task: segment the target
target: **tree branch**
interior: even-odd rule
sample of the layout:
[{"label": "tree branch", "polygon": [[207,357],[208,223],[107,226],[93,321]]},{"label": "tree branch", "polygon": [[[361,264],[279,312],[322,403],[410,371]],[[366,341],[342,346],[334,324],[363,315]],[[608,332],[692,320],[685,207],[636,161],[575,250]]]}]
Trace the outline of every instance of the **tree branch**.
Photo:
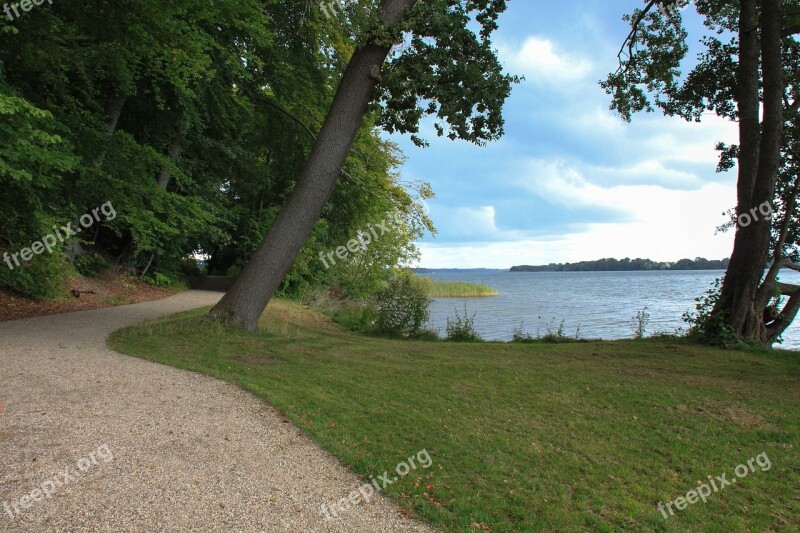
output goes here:
[{"label": "tree branch", "polygon": [[262,93],[260,92],[256,92],[245,86],[244,91],[252,100],[256,100],[280,112],[289,118],[303,129],[314,140],[316,140],[316,135],[299,117],[289,110],[285,108]]},{"label": "tree branch", "polygon": [[788,327],[792,323],[800,309],[800,286],[792,285],[794,292],[792,292],[789,300],[780,312],[779,317],[771,324],[766,327],[768,339],[770,343],[775,342],[778,338]]},{"label": "tree branch", "polygon": [[782,295],[792,296],[796,294],[800,293],[800,285],[788,284],[779,282],[777,285],[778,289]]},{"label": "tree branch", "polygon": [[787,201],[785,212],[786,214],[780,228],[777,241],[774,246],[773,255],[773,263],[758,290],[756,301],[757,306],[765,306],[773,294],[776,280],[780,269],[790,263],[783,256],[783,249],[787,240],[790,227],[791,215],[795,208],[797,196],[800,192],[800,179],[795,184]]},{"label": "tree branch", "polygon": [[636,42],[636,37],[638,33],[640,25],[649,11],[658,3],[664,0],[650,0],[648,3],[632,22],[632,28],[625,40],[624,40],[620,49],[617,55],[620,63],[620,69],[622,69],[622,64],[623,62],[622,57],[625,51],[626,45],[628,49],[628,59],[632,58],[634,53],[633,49]]},{"label": "tree branch", "polygon": [[800,264],[797,264],[792,262],[788,260],[783,260],[781,263],[780,268],[788,268],[792,270],[799,271],[800,271]]},{"label": "tree branch", "polygon": [[792,25],[794,26],[789,26],[782,29],[782,37],[785,38],[789,37],[798,33],[800,33],[800,25]]}]

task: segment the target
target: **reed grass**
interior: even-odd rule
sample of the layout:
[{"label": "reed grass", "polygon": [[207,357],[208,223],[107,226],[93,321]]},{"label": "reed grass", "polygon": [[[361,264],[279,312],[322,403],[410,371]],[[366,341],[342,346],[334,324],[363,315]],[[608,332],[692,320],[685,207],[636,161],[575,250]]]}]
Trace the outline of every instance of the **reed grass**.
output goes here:
[{"label": "reed grass", "polygon": [[426,295],[431,298],[458,298],[489,297],[496,296],[498,293],[496,289],[485,285],[459,281],[436,281],[426,277],[414,276],[413,281],[416,286],[423,290]]}]

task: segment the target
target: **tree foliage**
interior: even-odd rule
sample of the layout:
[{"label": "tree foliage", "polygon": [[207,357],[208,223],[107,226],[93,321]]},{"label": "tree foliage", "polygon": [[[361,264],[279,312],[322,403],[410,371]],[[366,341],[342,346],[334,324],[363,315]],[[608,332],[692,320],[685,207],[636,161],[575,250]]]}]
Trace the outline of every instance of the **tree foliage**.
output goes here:
[{"label": "tree foliage", "polygon": [[[218,274],[243,265],[267,231],[295,184],[354,46],[352,21],[331,22],[304,0],[263,1],[253,0],[180,1],[124,0],[116,2],[66,0],[38,6],[14,21],[0,20],[0,209],[0,253],[13,253],[48,233],[54,224],[65,224],[110,200],[119,216],[81,237],[127,271],[151,279],[173,279],[180,275],[188,255],[208,254],[210,270]],[[313,262],[319,251],[337,247],[367,222],[375,222],[427,195],[426,184],[403,184],[398,173],[400,151],[380,137],[378,108],[366,119],[344,169],[346,176],[337,186],[313,235],[286,281],[284,291],[291,293],[309,285],[340,282]],[[0,267],[0,286],[13,287],[36,296],[54,296],[68,268],[63,255],[41,256],[15,270]],[[383,244],[385,248],[361,274],[385,280],[387,268],[415,254],[413,239],[432,224],[421,213]]]},{"label": "tree foliage", "polygon": [[[737,206],[731,209],[720,229],[736,231],[736,241],[728,271],[712,312],[717,317],[707,323],[725,324],[726,335],[761,344],[772,344],[789,325],[800,307],[800,287],[781,283],[778,278],[781,268],[800,269],[797,263],[800,238],[797,198],[800,187],[800,177],[796,163],[800,102],[797,98],[800,57],[796,36],[800,30],[800,3],[795,0],[696,0],[692,5],[707,29],[700,39],[701,51],[694,62],[687,58],[689,37],[680,9],[663,9],[674,5],[676,0],[646,0],[643,7],[624,17],[632,28],[619,53],[620,66],[600,84],[612,98],[611,108],[629,121],[635,113],[659,111],[691,121],[700,121],[709,112],[738,123],[740,136],[738,145],[719,144],[720,162],[717,170],[722,172],[737,168]],[[766,202],[775,215],[749,224],[736,223]]]}]

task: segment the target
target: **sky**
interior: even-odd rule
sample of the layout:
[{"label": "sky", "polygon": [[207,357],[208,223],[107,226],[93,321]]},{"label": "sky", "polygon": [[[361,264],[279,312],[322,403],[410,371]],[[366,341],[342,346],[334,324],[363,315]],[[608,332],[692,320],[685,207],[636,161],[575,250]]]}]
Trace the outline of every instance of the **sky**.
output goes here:
[{"label": "sky", "polygon": [[[730,256],[733,243],[732,233],[715,234],[715,228],[725,222],[724,211],[735,206],[735,172],[716,174],[716,142],[736,143],[736,125],[710,114],[697,124],[655,113],[636,115],[630,125],[609,109],[610,98],[597,83],[617,67],[617,52],[630,28],[620,18],[643,4],[642,0],[511,0],[492,41],[507,72],[527,78],[515,87],[505,106],[505,137],[484,147],[436,137],[430,121],[421,131],[431,146],[417,149],[407,137],[392,137],[408,158],[402,170],[403,179],[429,181],[438,196],[427,204],[439,234],[419,241],[422,258],[417,266],[432,268],[506,268],[516,265],[631,257],[668,261],[699,257],[718,259]],[[699,41],[701,22],[690,6],[683,10],[692,43]],[[694,45],[692,55],[701,49]]]}]

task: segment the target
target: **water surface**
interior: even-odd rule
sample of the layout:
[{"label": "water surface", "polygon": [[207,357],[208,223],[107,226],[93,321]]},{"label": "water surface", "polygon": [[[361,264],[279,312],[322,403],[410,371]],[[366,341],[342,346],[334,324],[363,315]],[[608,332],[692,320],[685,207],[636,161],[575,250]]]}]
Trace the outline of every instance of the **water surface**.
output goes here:
[{"label": "water surface", "polygon": [[[636,324],[633,317],[646,307],[650,317],[646,333],[665,332],[672,333],[686,325],[681,318],[684,312],[694,309],[694,299],[703,294],[725,271],[648,271],[626,272],[517,272],[477,270],[437,271],[421,274],[436,280],[477,282],[498,289],[498,296],[487,298],[437,299],[431,305],[431,327],[444,336],[447,317],[455,316],[455,307],[462,315],[465,302],[469,314],[475,313],[475,328],[487,340],[510,340],[515,326],[522,324],[534,336],[557,330],[563,319],[565,335],[575,336],[577,330],[582,338],[616,339],[633,337]],[[800,326],[796,320],[784,335],[783,348],[800,349]],[[784,282],[800,284],[800,272],[787,272],[780,277]]]}]

